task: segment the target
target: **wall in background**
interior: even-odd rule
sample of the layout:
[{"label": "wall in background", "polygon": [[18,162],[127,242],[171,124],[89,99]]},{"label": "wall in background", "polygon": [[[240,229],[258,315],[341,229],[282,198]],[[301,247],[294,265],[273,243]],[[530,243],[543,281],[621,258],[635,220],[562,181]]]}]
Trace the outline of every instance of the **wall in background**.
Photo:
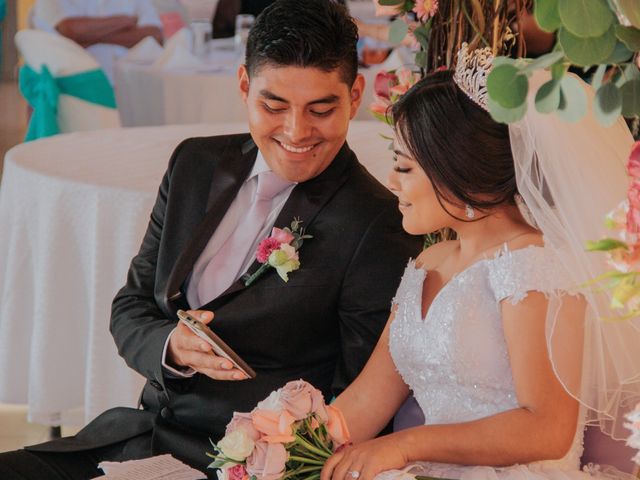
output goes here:
[{"label": "wall in background", "polygon": [[13,39],[16,32],[17,22],[17,8],[16,0],[8,0],[7,5],[7,14],[2,24],[2,63],[0,71],[0,80],[11,80],[16,78],[17,68],[16,69],[18,56],[15,48]]}]

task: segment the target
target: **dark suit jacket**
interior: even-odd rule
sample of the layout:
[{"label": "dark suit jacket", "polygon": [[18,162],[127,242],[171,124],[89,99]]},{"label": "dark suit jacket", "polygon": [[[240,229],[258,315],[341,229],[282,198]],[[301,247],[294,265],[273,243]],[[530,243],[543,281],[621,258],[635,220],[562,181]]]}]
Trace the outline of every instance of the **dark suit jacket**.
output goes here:
[{"label": "dark suit jacket", "polygon": [[[126,284],[113,301],[111,329],[119,351],[129,365],[148,379],[140,398],[143,410],[119,408],[108,411],[86,427],[77,436],[35,447],[39,450],[83,450],[113,443],[152,431],[152,454],[168,452],[203,471],[209,461],[204,452],[211,449],[207,439],[219,440],[234,411],[249,411],[272,391],[292,380],[303,378],[322,390],[328,400],[345,388],[364,366],[387,320],[391,302],[408,258],[419,253],[422,239],[403,234],[396,198],[361,166],[346,143],[329,167],[315,178],[295,186],[274,225],[285,228],[297,216],[313,239],[306,240],[299,253],[301,268],[291,273],[285,284],[272,268],[248,288],[239,282],[203,308],[216,312],[212,327],[257,373],[256,379],[236,382],[215,381],[199,373],[190,379],[172,379],[163,374],[161,363],[164,342],[176,323],[176,309],[187,308],[183,287],[193,266],[255,163],[257,149],[248,134],[187,139],[175,151],[163,180],[140,251],[132,261]],[[256,261],[248,271],[253,272],[258,266]]]}]

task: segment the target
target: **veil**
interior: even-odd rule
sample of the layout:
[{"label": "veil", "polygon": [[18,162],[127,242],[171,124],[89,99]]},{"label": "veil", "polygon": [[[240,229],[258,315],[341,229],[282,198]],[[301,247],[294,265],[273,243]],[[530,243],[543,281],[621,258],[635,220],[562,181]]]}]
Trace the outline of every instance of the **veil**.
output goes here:
[{"label": "veil", "polygon": [[[587,240],[597,240],[607,235],[604,224],[605,215],[616,207],[626,195],[628,183],[625,165],[634,141],[622,117],[610,128],[600,125],[590,107],[584,118],[576,123],[566,122],[557,116],[537,113],[530,93],[528,109],[523,119],[509,126],[518,190],[536,226],[543,234],[546,248],[552,249],[569,277],[569,292],[586,300],[586,312],[583,324],[576,325],[576,315],[566,315],[566,296],[550,296],[546,324],[547,345],[554,371],[567,391],[587,409],[585,423],[599,426],[601,430],[615,438],[627,437],[629,433],[624,426],[624,413],[629,412],[640,400],[640,318],[612,321],[615,316],[610,307],[610,294],[585,284],[610,269],[602,252],[586,252],[585,247]],[[549,77],[547,72],[537,71],[529,81],[534,93]],[[590,86],[581,82],[591,106],[595,93]]]}]

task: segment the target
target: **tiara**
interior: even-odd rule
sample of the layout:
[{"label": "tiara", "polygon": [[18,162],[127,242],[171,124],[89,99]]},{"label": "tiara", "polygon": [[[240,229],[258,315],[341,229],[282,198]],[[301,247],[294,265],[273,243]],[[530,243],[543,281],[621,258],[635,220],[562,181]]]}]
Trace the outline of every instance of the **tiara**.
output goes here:
[{"label": "tiara", "polygon": [[487,99],[487,77],[491,70],[492,64],[494,58],[490,47],[480,48],[470,52],[466,42],[462,44],[458,54],[458,58],[453,78],[458,87],[475,103],[488,112]]}]

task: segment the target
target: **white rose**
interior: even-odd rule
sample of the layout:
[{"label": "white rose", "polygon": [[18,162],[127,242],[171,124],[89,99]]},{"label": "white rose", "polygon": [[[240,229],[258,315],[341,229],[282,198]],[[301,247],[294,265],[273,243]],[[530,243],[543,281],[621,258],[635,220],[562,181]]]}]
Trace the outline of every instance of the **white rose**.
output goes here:
[{"label": "white rose", "polygon": [[260,410],[273,411],[277,411],[281,410],[282,406],[281,397],[281,389],[277,389],[279,390],[274,391],[265,399],[258,403],[256,409]]},{"label": "white rose", "polygon": [[227,434],[223,439],[218,442],[217,447],[225,457],[240,462],[245,460],[252,452],[255,445],[253,440],[248,435],[244,429],[238,429]]}]

